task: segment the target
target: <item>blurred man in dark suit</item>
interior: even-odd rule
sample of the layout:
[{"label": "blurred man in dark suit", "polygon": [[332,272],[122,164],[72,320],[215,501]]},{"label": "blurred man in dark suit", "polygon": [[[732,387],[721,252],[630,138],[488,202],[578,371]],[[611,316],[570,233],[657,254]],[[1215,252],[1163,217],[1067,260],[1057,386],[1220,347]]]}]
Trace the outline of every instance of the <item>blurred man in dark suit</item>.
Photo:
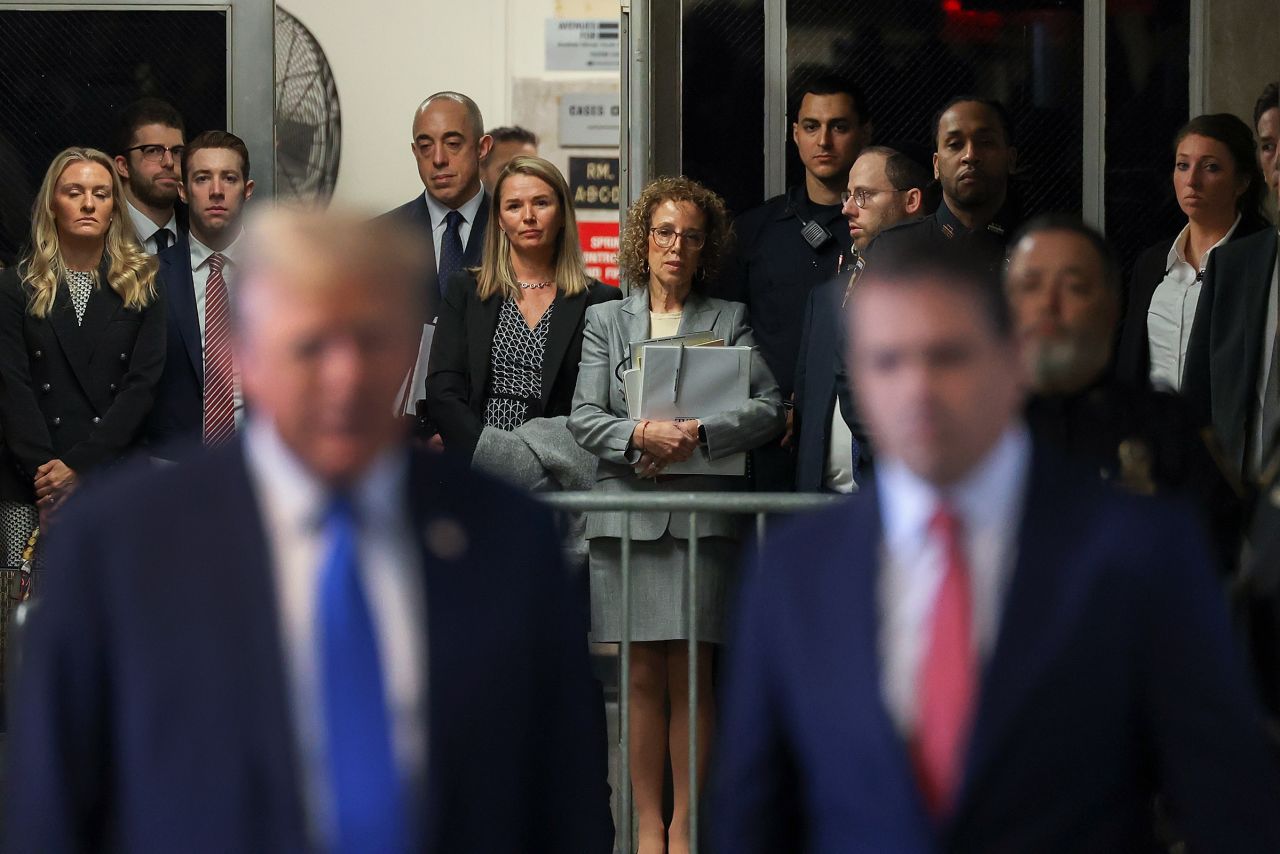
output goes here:
[{"label": "blurred man in dark suit", "polygon": [[[613,843],[607,788],[603,712],[549,513],[507,488],[468,472],[445,456],[409,452],[391,403],[417,345],[422,313],[418,246],[389,224],[328,215],[276,214],[250,233],[235,315],[235,353],[251,417],[242,437],[190,462],[121,476],[81,495],[51,540],[44,597],[32,619],[5,770],[7,851],[246,852],[609,852]],[[504,536],[492,537],[494,512],[501,509]]]},{"label": "blurred man in dark suit", "polygon": [[1006,302],[995,283],[944,256],[930,261],[908,258],[870,270],[851,296],[849,360],[861,412],[877,445],[876,482],[837,507],[795,520],[766,543],[748,578],[730,657],[713,785],[712,835],[718,850],[735,852],[1136,851],[1151,845],[1153,797],[1159,791],[1192,851],[1280,851],[1280,777],[1265,746],[1257,702],[1240,663],[1200,528],[1181,507],[1110,490],[1033,441],[1019,418],[1025,389],[1018,344]]}]

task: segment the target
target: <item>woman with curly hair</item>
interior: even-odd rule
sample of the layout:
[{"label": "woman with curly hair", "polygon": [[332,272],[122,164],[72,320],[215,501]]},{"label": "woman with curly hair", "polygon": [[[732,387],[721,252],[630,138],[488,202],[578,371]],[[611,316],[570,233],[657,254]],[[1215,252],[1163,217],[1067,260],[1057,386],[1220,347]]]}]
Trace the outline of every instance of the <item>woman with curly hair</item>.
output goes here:
[{"label": "woman with curly hair", "polygon": [[[577,387],[568,426],[577,442],[598,458],[595,490],[602,492],[705,492],[742,489],[745,478],[698,475],[663,475],[667,464],[688,459],[702,445],[712,460],[758,447],[781,433],[784,420],[777,384],[758,352],[751,356],[750,399],[739,409],[697,421],[644,421],[630,418],[617,368],[629,358],[632,345],[645,339],[708,331],[728,345],[754,346],[744,304],[705,297],[701,290],[724,259],[733,233],[723,200],[698,183],[683,177],[659,179],[648,185],[629,210],[618,257],[624,276],[636,289],[627,299],[588,308]],[[654,512],[631,515],[630,756],[641,854],[688,851],[689,794],[687,773],[689,744],[687,608],[693,607],[697,616],[699,776],[703,769],[714,718],[711,684],[711,649],[722,638],[726,603],[738,552],[738,528],[734,518],[720,514],[699,514],[697,603],[686,602],[689,525],[685,515]],[[625,629],[620,620],[622,513],[588,513],[593,639],[598,642],[619,642]],[[674,806],[669,831],[662,817],[663,778],[668,742],[674,770]]]},{"label": "woman with curly hair", "polygon": [[125,212],[121,183],[108,156],[92,148],[68,148],[53,158],[33,206],[30,249],[18,265],[0,274],[0,421],[7,464],[0,465],[0,506],[7,531],[12,532],[57,508],[75,488],[83,474],[118,459],[137,444],[164,363],[165,321],[155,285],[156,264],[137,243]]}]

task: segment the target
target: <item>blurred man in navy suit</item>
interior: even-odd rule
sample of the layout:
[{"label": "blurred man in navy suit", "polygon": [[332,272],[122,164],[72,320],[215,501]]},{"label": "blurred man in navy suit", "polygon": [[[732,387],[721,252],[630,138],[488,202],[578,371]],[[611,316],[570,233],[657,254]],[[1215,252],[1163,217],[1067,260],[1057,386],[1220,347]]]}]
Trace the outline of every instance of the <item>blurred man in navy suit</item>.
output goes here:
[{"label": "blurred man in navy suit", "polygon": [[1019,349],[1001,290],[963,259],[878,258],[851,298],[850,366],[862,411],[879,452],[876,482],[846,503],[798,520],[767,542],[747,583],[729,667],[712,797],[715,850],[735,852],[1135,851],[1151,845],[1156,794],[1176,833],[1196,851],[1280,851],[1279,779],[1263,735],[1260,711],[1231,636],[1203,534],[1182,506],[1114,492],[1032,441],[1019,419],[1025,391]]},{"label": "blurred man in navy suit", "polygon": [[589,671],[585,636],[549,515],[533,502],[440,456],[410,452],[392,408],[398,386],[415,353],[422,322],[417,245],[391,225],[328,215],[275,214],[250,232],[235,308],[235,356],[250,415],[242,435],[199,458],[164,469],[126,473],[81,494],[51,536],[44,594],[30,625],[5,767],[7,850],[171,852],[607,852],[612,848],[602,703]]}]

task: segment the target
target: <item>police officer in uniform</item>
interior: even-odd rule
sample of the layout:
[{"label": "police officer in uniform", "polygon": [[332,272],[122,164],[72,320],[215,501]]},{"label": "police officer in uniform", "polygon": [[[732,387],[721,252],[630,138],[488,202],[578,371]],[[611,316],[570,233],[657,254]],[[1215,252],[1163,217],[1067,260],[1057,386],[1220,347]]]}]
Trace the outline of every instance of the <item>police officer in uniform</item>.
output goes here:
[{"label": "police officer in uniform", "polygon": [[1118,264],[1102,236],[1072,216],[1057,215],[1037,218],[1014,238],[1004,283],[1027,359],[1028,380],[1033,391],[1025,416],[1033,433],[1107,480],[1138,494],[1172,493],[1185,495],[1199,506],[1217,549],[1221,570],[1231,572],[1236,564],[1240,536],[1241,504],[1238,491],[1230,486],[1183,401],[1174,394],[1116,381],[1110,368],[1120,308],[1121,285]]},{"label": "police officer in uniform", "polygon": [[[735,222],[738,251],[715,291],[717,296],[746,303],[759,349],[779,385],[784,401],[791,400],[804,311],[810,290],[833,277],[850,253],[841,199],[851,167],[869,138],[871,129],[865,98],[857,85],[840,77],[821,76],[808,81],[801,89],[791,135],[805,171],[805,182],[739,216]],[[788,491],[794,488],[794,466],[789,413],[787,433],[780,442],[772,442],[752,454],[756,490]]]},{"label": "police officer in uniform", "polygon": [[935,117],[933,166],[934,176],[942,187],[942,202],[933,215],[883,231],[867,250],[869,260],[878,252],[900,252],[924,251],[945,241],[971,252],[983,265],[996,272],[1004,260],[1008,238],[1017,228],[1019,213],[1010,188],[1010,177],[1016,168],[1017,156],[1009,114],[998,101],[963,94],[949,101]]}]

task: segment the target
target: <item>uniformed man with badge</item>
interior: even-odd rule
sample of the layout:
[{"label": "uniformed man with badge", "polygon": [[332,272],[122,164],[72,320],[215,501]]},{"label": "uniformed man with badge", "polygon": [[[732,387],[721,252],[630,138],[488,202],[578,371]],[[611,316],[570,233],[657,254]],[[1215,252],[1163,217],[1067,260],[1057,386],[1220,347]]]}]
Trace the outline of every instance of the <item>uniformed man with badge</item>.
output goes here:
[{"label": "uniformed man with badge", "polygon": [[998,101],[965,95],[954,98],[936,115],[934,124],[935,150],[933,157],[934,178],[942,185],[942,202],[933,215],[883,231],[867,250],[871,258],[878,252],[928,251],[929,246],[945,242],[971,250],[981,263],[996,272],[1005,259],[1006,244],[1020,221],[1017,203],[1010,191],[1010,178],[1016,168],[1017,156],[1011,121],[1005,108]]},{"label": "uniformed man with badge", "polygon": [[1184,495],[1198,505],[1215,544],[1222,572],[1231,573],[1236,566],[1241,530],[1241,503],[1238,489],[1231,487],[1181,398],[1145,385],[1135,387],[1115,380],[1110,369],[1116,325],[1119,317],[1121,285],[1118,265],[1103,236],[1074,217],[1055,215],[1034,219],[1014,239],[1005,276],[1005,288],[1023,345],[1032,394],[1025,414],[1031,430],[1039,438],[1121,488],[1140,494],[1171,493]]},{"label": "uniformed man with badge", "polygon": [[[871,127],[864,96],[855,84],[840,77],[820,76],[801,86],[791,134],[805,172],[804,182],[740,215],[735,222],[737,250],[715,293],[719,296],[745,303],[758,347],[779,385],[784,401],[791,399],[804,310],[810,290],[833,277],[850,253],[847,228],[841,208],[849,170],[870,137]],[[794,488],[794,469],[789,412],[788,429],[781,442],[772,442],[752,454],[755,489],[763,491],[788,491]]]}]

